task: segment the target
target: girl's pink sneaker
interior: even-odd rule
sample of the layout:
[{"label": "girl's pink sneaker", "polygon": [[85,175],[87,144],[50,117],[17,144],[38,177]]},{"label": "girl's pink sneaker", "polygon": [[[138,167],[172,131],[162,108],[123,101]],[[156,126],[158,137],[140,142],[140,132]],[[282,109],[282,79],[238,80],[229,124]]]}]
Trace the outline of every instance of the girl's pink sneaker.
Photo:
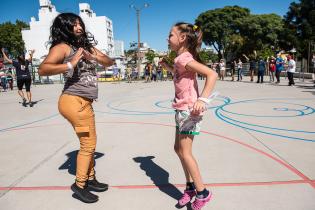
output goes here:
[{"label": "girl's pink sneaker", "polygon": [[193,210],[201,210],[201,208],[205,206],[207,202],[209,202],[212,196],[212,194],[213,193],[209,192],[209,195],[205,198],[200,199],[196,197],[194,201],[191,206]]},{"label": "girl's pink sneaker", "polygon": [[189,203],[196,194],[196,191],[194,190],[184,190],[184,194],[183,195],[178,201],[178,205],[181,207],[185,206],[188,202]]}]

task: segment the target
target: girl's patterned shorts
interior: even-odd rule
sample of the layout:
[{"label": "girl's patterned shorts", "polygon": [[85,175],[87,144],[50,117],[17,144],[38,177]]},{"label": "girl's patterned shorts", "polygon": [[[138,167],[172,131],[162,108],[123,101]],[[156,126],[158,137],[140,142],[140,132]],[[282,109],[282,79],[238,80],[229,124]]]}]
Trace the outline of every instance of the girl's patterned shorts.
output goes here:
[{"label": "girl's patterned shorts", "polygon": [[204,115],[192,115],[190,110],[176,110],[175,119],[176,124],[176,128],[178,128],[180,134],[197,135],[199,135],[201,127],[203,116]]}]

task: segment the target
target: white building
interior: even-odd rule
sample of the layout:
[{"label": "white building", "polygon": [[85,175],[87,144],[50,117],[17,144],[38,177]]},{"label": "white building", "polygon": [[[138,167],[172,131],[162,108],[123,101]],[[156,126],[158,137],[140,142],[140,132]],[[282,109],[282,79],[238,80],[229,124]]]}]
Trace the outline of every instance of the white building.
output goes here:
[{"label": "white building", "polygon": [[[36,21],[35,17],[31,17],[30,28],[22,30],[22,37],[25,44],[26,51],[27,50],[35,49],[36,51],[34,55],[34,58],[40,59],[48,54],[49,48],[48,43],[50,32],[50,28],[52,24],[54,19],[59,13],[51,2],[50,0],[39,0],[40,6],[38,16],[40,20]],[[79,6],[80,12],[79,14],[85,24],[87,31],[93,34],[95,39],[98,43],[95,47],[110,56],[114,56],[114,43],[113,26],[112,21],[108,18],[104,16],[98,16],[90,9],[90,5],[86,3],[80,3]]]},{"label": "white building", "polygon": [[86,28],[86,32],[87,31],[93,34],[95,39],[98,43],[95,47],[110,56],[114,56],[114,40],[113,29],[113,25],[111,20],[105,16],[96,16],[96,14],[90,9],[90,5],[86,3],[80,3],[79,6],[80,10],[80,14],[79,14],[85,24]]},{"label": "white building", "polygon": [[22,32],[22,37],[25,44],[25,49],[30,50],[35,49],[36,51],[34,55],[34,58],[38,58],[39,59],[43,56],[47,55],[48,51],[48,46],[47,46],[49,38],[50,32],[50,27],[55,17],[59,14],[56,10],[55,6],[51,4],[51,0],[40,0],[40,8],[38,13],[39,21],[36,21],[35,17],[31,17],[31,21],[29,22],[30,28],[31,29],[23,29]]},{"label": "white building", "polygon": [[114,43],[114,56],[117,57],[123,57],[125,55],[124,52],[124,42],[119,40],[115,40]]}]

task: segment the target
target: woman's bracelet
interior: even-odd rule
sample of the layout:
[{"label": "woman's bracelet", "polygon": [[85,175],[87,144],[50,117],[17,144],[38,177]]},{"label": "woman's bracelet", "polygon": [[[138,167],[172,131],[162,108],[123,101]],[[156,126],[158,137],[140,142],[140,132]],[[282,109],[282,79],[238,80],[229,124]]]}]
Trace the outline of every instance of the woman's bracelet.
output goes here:
[{"label": "woman's bracelet", "polygon": [[67,62],[66,65],[67,63],[68,70],[73,70],[74,69],[72,64],[70,63],[72,62]]},{"label": "woman's bracelet", "polygon": [[74,72],[74,68],[72,64],[69,62],[66,63],[68,67],[68,75],[71,79],[72,77]]}]

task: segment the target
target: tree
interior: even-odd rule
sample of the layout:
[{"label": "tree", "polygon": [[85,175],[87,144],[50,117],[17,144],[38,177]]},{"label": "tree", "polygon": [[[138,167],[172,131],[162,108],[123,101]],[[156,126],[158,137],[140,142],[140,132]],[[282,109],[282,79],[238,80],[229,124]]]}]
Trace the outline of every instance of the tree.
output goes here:
[{"label": "tree", "polygon": [[137,44],[136,42],[132,42],[131,44],[130,42],[130,49],[126,51],[125,52],[126,58],[127,56],[128,65],[135,65],[137,61]]},{"label": "tree", "polygon": [[205,64],[209,63],[210,61],[214,62],[218,60],[218,55],[216,54],[211,50],[206,50],[204,49],[199,52],[199,56],[202,62]]},{"label": "tree", "polygon": [[22,21],[17,20],[15,24],[10,23],[12,22],[7,22],[0,24],[0,47],[8,49],[9,54],[16,56],[22,53],[24,53],[25,48],[23,39],[22,38],[21,30],[24,28],[28,27],[28,25]]},{"label": "tree", "polygon": [[263,14],[261,15],[252,15],[242,18],[239,23],[239,27],[240,35],[242,38],[242,47],[239,49],[240,53],[244,53],[248,55],[252,54],[255,49],[259,55],[266,54],[262,56],[267,57],[272,55],[274,50],[279,48],[279,35],[283,29],[283,25],[282,18],[275,14]]},{"label": "tree", "polygon": [[283,38],[281,43],[284,48],[288,49],[297,48],[298,52],[306,59],[308,55],[308,48],[309,42],[315,42],[315,0],[300,0],[300,3],[292,2],[290,5],[289,10],[284,17],[284,24],[285,30],[283,31],[282,38]]},{"label": "tree", "polygon": [[231,39],[234,35],[239,33],[238,28],[239,20],[250,15],[249,9],[236,6],[226,6],[226,7],[213,10],[209,10],[199,15],[195,22],[197,25],[201,27],[203,34],[203,40],[206,45],[211,46],[218,52],[219,58],[223,58],[226,56],[226,52],[227,48],[232,48],[233,45],[237,44]]},{"label": "tree", "polygon": [[149,63],[153,63],[154,58],[159,56],[157,55],[159,54],[156,54],[153,50],[149,50],[145,55],[147,60],[148,60]]}]

